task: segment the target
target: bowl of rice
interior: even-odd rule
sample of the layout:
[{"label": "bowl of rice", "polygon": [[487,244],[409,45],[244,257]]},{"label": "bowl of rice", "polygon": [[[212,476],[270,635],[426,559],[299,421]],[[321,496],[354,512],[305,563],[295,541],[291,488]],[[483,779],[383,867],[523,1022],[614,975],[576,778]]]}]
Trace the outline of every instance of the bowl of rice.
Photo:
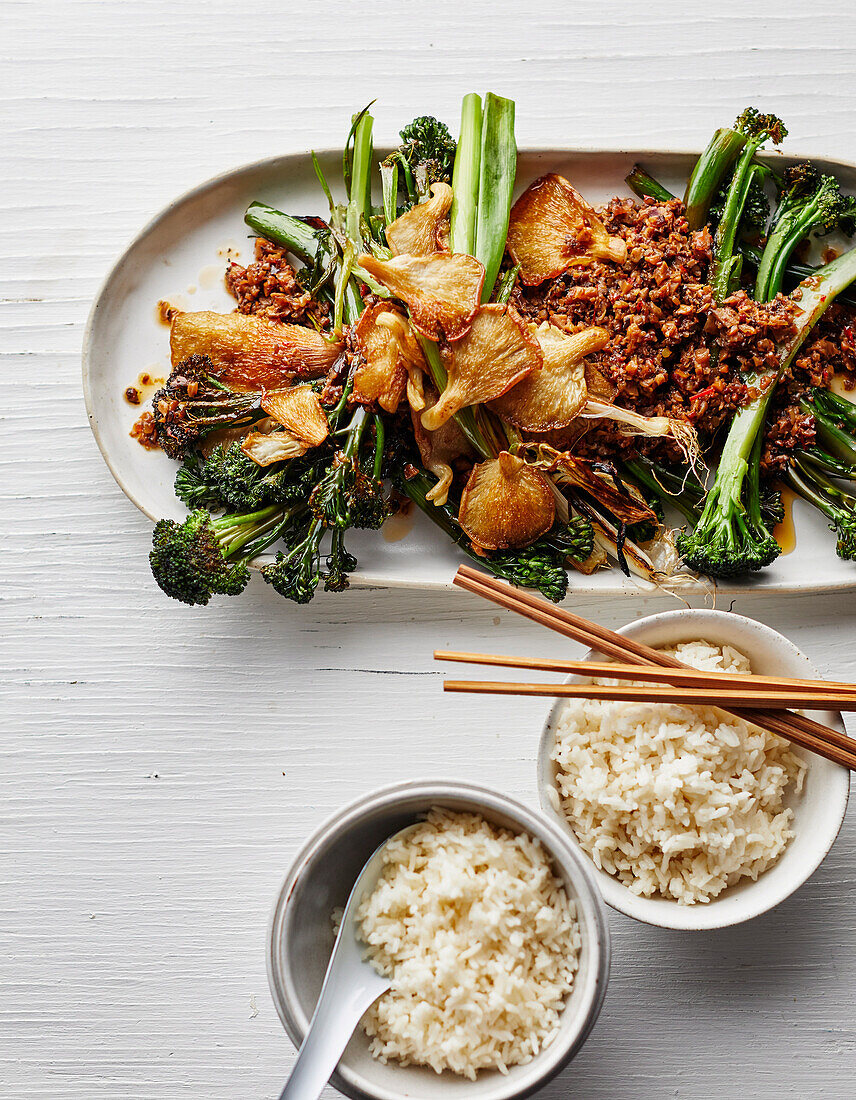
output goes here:
[{"label": "bowl of rice", "polygon": [[276,1009],[294,1046],[301,1044],[317,1000],[333,945],[337,916],[367,859],[377,847],[407,825],[415,827],[385,846],[382,877],[360,906],[356,923],[373,966],[390,977],[393,986],[364,1014],[330,1083],[354,1100],[396,1100],[461,1096],[503,1100],[529,1095],[556,1074],[581,1048],[601,1009],[609,972],[609,934],[590,864],[555,824],[511,799],[465,783],[409,782],[378,790],[339,812],[313,835],[299,853],[275,901],[268,936],[268,976]]},{"label": "bowl of rice", "polygon": [[[611,907],[646,923],[682,930],[706,930],[744,922],[779,904],[805,882],[821,864],[840,830],[849,797],[849,771],[767,732],[737,716],[714,707],[601,700],[558,700],[547,717],[539,752],[539,785],[542,809],[591,863],[602,895]],[[739,615],[711,610],[682,609],[635,620],[618,633],[675,656],[687,665],[706,670],[812,679],[819,675],[808,659],[786,638],[765,625]],[[844,728],[838,712],[805,712],[827,725]],[[604,661],[603,655],[589,651],[586,660]]]}]

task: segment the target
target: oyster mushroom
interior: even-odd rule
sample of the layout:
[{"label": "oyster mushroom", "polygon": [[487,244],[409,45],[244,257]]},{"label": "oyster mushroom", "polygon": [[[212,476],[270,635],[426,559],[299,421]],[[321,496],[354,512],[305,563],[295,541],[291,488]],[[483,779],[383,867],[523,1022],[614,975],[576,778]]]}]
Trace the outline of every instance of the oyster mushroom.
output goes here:
[{"label": "oyster mushroom", "polygon": [[362,355],[363,361],[354,373],[354,398],[370,404],[376,402],[386,411],[394,414],[406,390],[409,398],[415,398],[415,404],[419,405],[422,374],[425,364],[421,350],[404,315],[389,303],[381,302],[365,310],[353,330],[355,345]]},{"label": "oyster mushroom", "polygon": [[176,367],[194,354],[206,356],[211,360],[213,374],[232,389],[261,390],[285,386],[295,377],[308,378],[324,376],[342,352],[342,345],[328,340],[317,331],[300,326],[270,322],[254,316],[237,313],[229,314],[202,311],[193,313],[176,313],[171,323],[170,344],[172,366]]},{"label": "oyster mushroom", "polygon": [[327,437],[329,430],[328,420],[317,394],[309,386],[299,386],[291,389],[267,393],[262,398],[260,404],[271,420],[265,422],[275,430],[268,431],[255,430],[244,437],[241,443],[241,450],[260,466],[266,466],[278,461],[299,457],[312,448],[320,445]]},{"label": "oyster mushroom", "polygon": [[[454,475],[453,464],[457,459],[473,455],[471,447],[454,419],[450,419],[435,431],[426,431],[422,424],[418,411],[411,406],[411,417],[414,435],[420,454],[423,466],[438,478],[438,482],[425,496],[437,506],[446,504]],[[437,403],[438,394],[430,388],[424,396],[424,407],[430,407]]]},{"label": "oyster mushroom", "polygon": [[543,368],[520,381],[500,397],[490,402],[490,407],[500,416],[522,430],[541,433],[565,427],[575,419],[585,406],[587,398],[587,383],[585,357],[605,346],[609,339],[609,333],[603,328],[592,328],[570,335],[546,322],[533,331],[543,356]]},{"label": "oyster mushroom", "polygon": [[602,221],[591,207],[564,177],[552,173],[536,179],[517,201],[511,211],[507,243],[508,250],[520,267],[520,278],[528,287],[558,276],[572,266],[585,266],[596,260],[609,260],[621,264],[626,258],[626,245],[622,238],[610,236]]},{"label": "oyster mushroom", "polygon": [[498,457],[475,466],[462,496],[458,519],[461,527],[476,545],[487,550],[518,548],[530,545],[553,526],[555,518],[555,500],[553,492],[543,475],[520,457],[507,452],[501,452]]},{"label": "oyster mushroom", "polygon": [[452,189],[447,183],[439,182],[430,186],[430,199],[416,205],[396,219],[386,230],[386,238],[393,255],[409,254],[413,256],[423,256],[438,252],[441,240],[445,235],[442,227],[447,220],[452,203]]},{"label": "oyster mushroom", "polygon": [[539,345],[527,331],[522,320],[513,307],[493,304],[482,306],[477,313],[468,332],[459,340],[450,344],[444,358],[447,375],[447,385],[438,402],[422,413],[422,423],[426,430],[434,431],[462,408],[489,401],[500,396],[517,383],[542,367],[543,358]]},{"label": "oyster mushroom", "polygon": [[285,390],[266,393],[260,400],[261,407],[267,414],[297,439],[305,442],[312,447],[319,446],[327,437],[329,430],[328,419],[317,394],[308,386],[304,385]]},{"label": "oyster mushroom", "polygon": [[484,266],[474,258],[462,253],[436,252],[430,255],[419,256],[402,254],[385,261],[366,255],[360,257],[361,268],[409,306],[412,324],[424,337],[437,341],[442,335],[451,340],[459,338],[467,331],[478,308],[484,279]]}]

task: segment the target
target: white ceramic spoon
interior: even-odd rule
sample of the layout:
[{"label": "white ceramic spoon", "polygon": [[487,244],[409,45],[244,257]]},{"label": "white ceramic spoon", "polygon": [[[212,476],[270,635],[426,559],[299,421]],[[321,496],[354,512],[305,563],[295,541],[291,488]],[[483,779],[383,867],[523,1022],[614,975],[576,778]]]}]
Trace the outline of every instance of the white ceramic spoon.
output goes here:
[{"label": "white ceramic spoon", "polygon": [[419,826],[414,824],[406,827],[383,842],[366,862],[349,896],[318,1000],[292,1072],[280,1096],[280,1100],[316,1100],[335,1069],[361,1017],[374,1001],[390,988],[391,982],[377,972],[371,963],[363,958],[365,946],[358,936],[356,913],[361,902],[376,886],[383,868],[382,851],[391,840],[399,839]]}]

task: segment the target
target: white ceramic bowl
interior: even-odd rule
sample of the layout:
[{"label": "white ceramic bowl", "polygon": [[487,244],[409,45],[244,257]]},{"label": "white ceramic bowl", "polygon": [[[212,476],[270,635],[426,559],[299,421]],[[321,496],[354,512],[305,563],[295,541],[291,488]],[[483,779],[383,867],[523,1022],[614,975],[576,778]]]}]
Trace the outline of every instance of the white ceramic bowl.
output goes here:
[{"label": "white ceramic bowl", "polygon": [[462,1097],[484,1100],[510,1100],[528,1095],[553,1077],[580,1050],[598,1015],[605,994],[609,969],[609,934],[590,863],[552,822],[509,798],[466,783],[436,782],[405,782],[377,791],[344,808],[317,830],[297,856],[275,901],[268,932],[268,977],[276,1009],[294,1045],[300,1046],[316,1002],[333,944],[331,915],[334,908],[343,905],[366,859],[383,840],[434,806],[482,814],[487,820],[517,832],[525,831],[542,842],[576,907],[581,935],[580,964],[574,988],[562,1014],[559,1033],[548,1047],[528,1064],[512,1067],[506,1076],[495,1071],[479,1073],[475,1083],[447,1072],[439,1076],[426,1067],[384,1065],[370,1056],[366,1035],[358,1027],[330,1083],[353,1100],[452,1100]]},{"label": "white ceramic bowl", "polygon": [[[602,895],[610,906],[638,920],[663,927],[682,930],[705,930],[737,924],[766,912],[798,889],[821,864],[840,830],[849,796],[849,771],[795,745],[795,750],[809,763],[802,792],[785,800],[794,810],[794,836],[778,861],[754,882],[747,879],[732,886],[707,904],[681,905],[671,899],[638,897],[612,875],[597,869],[586,854]],[[622,628],[619,633],[653,647],[700,639],[719,645],[729,644],[748,655],[757,674],[805,678],[819,675],[806,656],[785,637],[763,624],[736,614],[710,610],[682,609],[639,619]],[[556,766],[550,758],[555,742],[555,727],[564,701],[559,699],[550,711],[541,739],[538,762],[540,801],[545,814],[555,822],[584,856],[571,827],[559,806],[555,777]],[[817,720],[844,730],[838,712],[805,712]],[[604,660],[603,656],[589,651],[586,660]]]}]

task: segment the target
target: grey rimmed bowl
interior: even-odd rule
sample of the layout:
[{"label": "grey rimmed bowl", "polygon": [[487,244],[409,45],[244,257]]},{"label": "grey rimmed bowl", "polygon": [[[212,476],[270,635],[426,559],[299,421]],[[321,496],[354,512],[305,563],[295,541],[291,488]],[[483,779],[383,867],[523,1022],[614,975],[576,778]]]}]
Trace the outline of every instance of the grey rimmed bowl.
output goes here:
[{"label": "grey rimmed bowl", "polygon": [[541,841],[576,907],[581,936],[581,953],[575,987],[563,1011],[559,1032],[551,1044],[528,1064],[512,1067],[507,1076],[494,1071],[480,1072],[475,1083],[447,1072],[439,1075],[428,1068],[381,1063],[370,1056],[365,1035],[358,1027],[330,1083],[353,1100],[421,1100],[462,1097],[483,1100],[508,1100],[529,1095],[557,1074],[579,1051],[599,1015],[608,980],[610,953],[609,932],[591,866],[557,825],[510,798],[474,785],[452,782],[428,781],[403,783],[377,790],[344,808],[316,831],[298,854],[275,901],[268,929],[268,976],[275,1007],[294,1046],[301,1044],[318,997],[333,945],[332,910],[343,905],[366,859],[384,839],[436,806],[456,811],[478,813],[493,823],[516,832],[527,832]]},{"label": "grey rimmed bowl", "polygon": [[[684,905],[663,897],[639,897],[616,878],[597,868],[583,850],[561,808],[556,782],[556,766],[551,756],[555,743],[556,730],[565,702],[557,699],[548,716],[539,747],[538,778],[542,809],[588,862],[604,900],[615,909],[645,923],[678,930],[700,931],[737,924],[755,917],[778,905],[800,887],[818,869],[839,833],[849,799],[849,770],[795,745],[794,750],[808,765],[802,792],[787,792],[784,804],[793,810],[793,837],[779,859],[754,881],[746,877],[706,904]],[[766,625],[735,613],[700,609],[680,609],[637,619],[620,629],[618,633],[655,648],[698,639],[722,646],[727,644],[746,654],[757,674],[813,679],[819,675],[807,657],[789,640]],[[804,712],[816,720],[844,732],[840,713],[831,711]],[[604,660],[604,655],[588,651],[585,660]],[[568,682],[582,680],[581,676],[570,676]]]}]

